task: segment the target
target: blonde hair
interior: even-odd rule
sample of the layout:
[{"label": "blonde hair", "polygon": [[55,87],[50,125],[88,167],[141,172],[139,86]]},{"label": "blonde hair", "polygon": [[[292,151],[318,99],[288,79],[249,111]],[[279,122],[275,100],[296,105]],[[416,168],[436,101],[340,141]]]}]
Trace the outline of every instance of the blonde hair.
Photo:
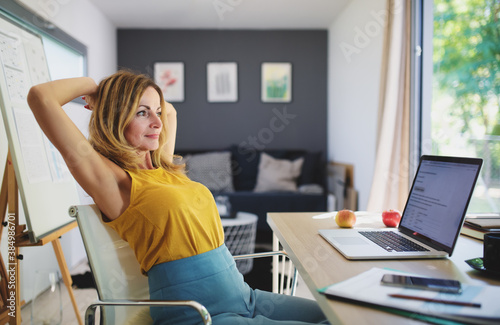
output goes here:
[{"label": "blonde hair", "polygon": [[[165,104],[161,89],[147,76],[122,70],[102,80],[99,84],[93,107],[89,125],[89,141],[96,151],[126,170],[138,169],[141,162],[135,147],[131,146],[125,137],[125,130],[134,117],[141,98],[147,88],[152,87],[159,93],[162,111],[165,112]],[[166,114],[162,114],[161,118],[163,125],[159,138],[159,145],[158,149],[150,152],[154,167],[160,167],[173,172],[184,172],[184,165],[173,163],[178,160],[164,152],[164,148],[168,140]]]}]

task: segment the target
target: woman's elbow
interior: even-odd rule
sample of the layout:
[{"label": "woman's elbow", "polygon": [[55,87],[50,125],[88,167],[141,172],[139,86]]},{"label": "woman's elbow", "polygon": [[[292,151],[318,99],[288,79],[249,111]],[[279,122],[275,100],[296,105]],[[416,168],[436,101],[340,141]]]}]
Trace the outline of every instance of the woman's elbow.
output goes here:
[{"label": "woman's elbow", "polygon": [[42,85],[36,85],[30,88],[30,89],[27,96],[27,101],[30,108],[33,112],[43,109],[47,106],[49,101],[50,101],[47,95],[46,96],[47,92],[46,88],[44,91],[43,83]]},{"label": "woman's elbow", "polygon": [[27,100],[28,104],[32,110],[40,105],[41,101],[42,93],[40,89],[39,85],[34,85],[36,86],[31,87],[29,91],[27,96]]}]

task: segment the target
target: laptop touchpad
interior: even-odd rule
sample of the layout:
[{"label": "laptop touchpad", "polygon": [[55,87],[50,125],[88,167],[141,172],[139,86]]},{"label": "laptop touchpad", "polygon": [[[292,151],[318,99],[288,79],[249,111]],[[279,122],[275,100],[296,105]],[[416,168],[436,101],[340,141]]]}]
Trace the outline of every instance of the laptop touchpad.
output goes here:
[{"label": "laptop touchpad", "polygon": [[342,245],[367,245],[368,243],[364,240],[362,238],[356,237],[335,237],[333,240],[337,242]]}]

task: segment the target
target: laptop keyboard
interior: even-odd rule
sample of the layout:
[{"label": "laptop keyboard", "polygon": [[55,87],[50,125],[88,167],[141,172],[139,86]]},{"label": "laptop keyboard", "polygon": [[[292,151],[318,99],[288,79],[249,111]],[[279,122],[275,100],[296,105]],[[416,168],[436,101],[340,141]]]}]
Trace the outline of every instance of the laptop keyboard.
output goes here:
[{"label": "laptop keyboard", "polygon": [[385,232],[375,231],[359,231],[359,233],[367,238],[382,248],[390,252],[395,251],[400,252],[423,251],[429,251],[429,250],[416,243],[413,242],[395,232],[389,231]]}]

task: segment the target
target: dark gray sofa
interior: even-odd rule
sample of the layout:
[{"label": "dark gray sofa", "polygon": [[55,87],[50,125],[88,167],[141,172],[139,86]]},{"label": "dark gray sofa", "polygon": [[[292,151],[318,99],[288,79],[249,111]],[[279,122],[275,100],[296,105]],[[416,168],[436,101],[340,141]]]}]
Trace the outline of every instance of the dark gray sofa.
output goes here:
[{"label": "dark gray sofa", "polygon": [[[288,149],[269,149],[259,150],[255,148],[233,145],[228,148],[216,150],[179,150],[175,152],[184,157],[187,165],[188,176],[206,185],[215,195],[223,195],[229,198],[233,214],[238,211],[249,212],[258,215],[258,225],[257,232],[258,242],[271,242],[272,232],[266,221],[266,213],[271,212],[321,212],[326,211],[327,205],[326,180],[326,165],[323,153],[319,152],[313,152],[303,149],[292,150]],[[263,152],[274,162],[284,164],[279,166],[289,167],[293,163],[300,159],[300,167],[299,174],[293,179],[297,188],[289,189],[274,189],[272,184],[269,191],[259,185],[259,189],[255,188],[258,182],[262,183],[265,167],[260,164]],[[272,179],[274,174],[267,173]],[[282,170],[275,170],[278,175]]]}]

